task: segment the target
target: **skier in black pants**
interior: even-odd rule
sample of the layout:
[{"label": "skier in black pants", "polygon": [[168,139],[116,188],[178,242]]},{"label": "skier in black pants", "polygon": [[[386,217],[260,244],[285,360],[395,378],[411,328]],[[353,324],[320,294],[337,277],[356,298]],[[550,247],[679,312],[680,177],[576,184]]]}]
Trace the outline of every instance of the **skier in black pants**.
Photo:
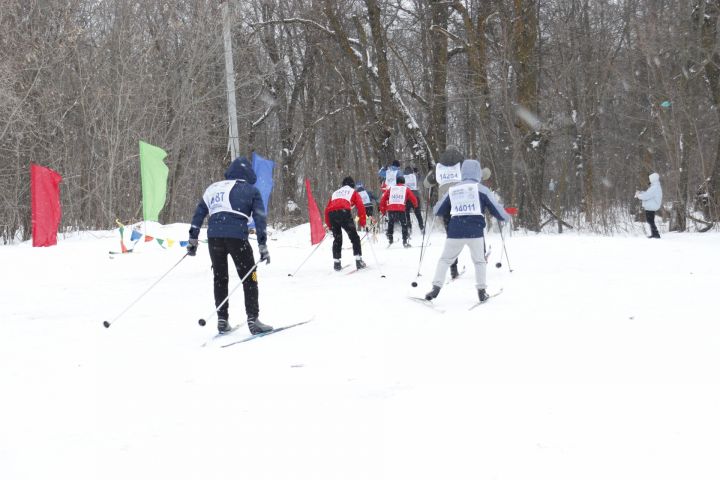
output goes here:
[{"label": "skier in black pants", "polygon": [[252,248],[248,240],[248,222],[251,216],[255,223],[261,261],[271,262],[266,244],[266,213],[259,190],[254,186],[256,176],[249,162],[244,158],[236,158],[225,172],[225,181],[215,182],[206,189],[191,221],[187,251],[189,256],[195,256],[197,249],[199,232],[205,218],[209,213],[208,228],[208,236],[209,250],[213,271],[214,296],[218,319],[218,331],[222,333],[232,330],[229,322],[228,284],[229,279],[227,255],[231,255],[240,279],[246,277],[243,283],[244,296],[248,327],[252,335],[273,330],[271,326],[261,323],[259,319],[259,293],[256,270],[247,275],[255,264]]},{"label": "skier in black pants", "polygon": [[422,210],[421,197],[419,190],[417,175],[417,168],[409,167],[405,167],[404,174],[405,184],[411,191],[417,200],[417,207],[409,201],[406,202],[406,219],[409,233],[412,234],[411,210],[413,211],[418,223],[419,228],[421,233],[424,233],[424,224],[421,211]]},{"label": "skier in black pants", "polygon": [[360,228],[365,228],[366,222],[366,214],[363,202],[355,187],[355,181],[349,176],[343,179],[343,186],[334,192],[325,209],[325,223],[332,232],[334,238],[332,249],[334,264],[334,270],[338,271],[342,269],[341,262],[342,236],[342,229],[346,232],[351,241],[356,262],[356,268],[361,269],[367,267],[362,258],[361,242],[357,232],[351,211],[353,205],[357,209]]}]

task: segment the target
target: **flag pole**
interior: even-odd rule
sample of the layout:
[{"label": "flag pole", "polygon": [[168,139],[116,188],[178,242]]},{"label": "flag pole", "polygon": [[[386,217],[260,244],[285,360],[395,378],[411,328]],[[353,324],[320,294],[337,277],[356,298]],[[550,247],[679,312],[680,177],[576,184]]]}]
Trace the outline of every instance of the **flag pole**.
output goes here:
[{"label": "flag pole", "polygon": [[222,6],[224,51],[226,80],[227,104],[229,127],[229,146],[231,153],[231,162],[238,156],[239,148],[238,127],[237,120],[235,90],[234,67],[232,53],[232,45],[230,21],[229,8],[229,1],[224,1]]}]

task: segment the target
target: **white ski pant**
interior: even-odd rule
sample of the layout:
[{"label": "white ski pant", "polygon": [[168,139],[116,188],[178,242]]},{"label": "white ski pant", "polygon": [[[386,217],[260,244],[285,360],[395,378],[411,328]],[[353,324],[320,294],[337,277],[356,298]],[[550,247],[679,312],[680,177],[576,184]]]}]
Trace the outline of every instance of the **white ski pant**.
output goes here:
[{"label": "white ski pant", "polygon": [[474,265],[476,284],[476,289],[484,289],[487,287],[486,282],[486,270],[487,262],[485,258],[485,248],[484,237],[476,238],[447,238],[445,244],[443,252],[438,262],[432,284],[438,287],[443,287],[445,282],[448,269],[452,265],[466,245],[469,247],[472,260]]}]

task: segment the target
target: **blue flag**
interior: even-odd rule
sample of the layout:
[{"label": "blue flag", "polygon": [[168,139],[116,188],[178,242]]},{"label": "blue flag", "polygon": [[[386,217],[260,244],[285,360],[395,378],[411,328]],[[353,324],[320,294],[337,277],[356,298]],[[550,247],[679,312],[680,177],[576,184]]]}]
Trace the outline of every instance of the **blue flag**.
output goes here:
[{"label": "blue flag", "polygon": [[[259,190],[267,213],[269,206],[269,199],[273,186],[273,175],[274,161],[264,158],[255,152],[253,152],[252,155],[253,169],[257,177],[257,180],[255,186]],[[253,227],[255,222],[251,222],[249,226]]]}]

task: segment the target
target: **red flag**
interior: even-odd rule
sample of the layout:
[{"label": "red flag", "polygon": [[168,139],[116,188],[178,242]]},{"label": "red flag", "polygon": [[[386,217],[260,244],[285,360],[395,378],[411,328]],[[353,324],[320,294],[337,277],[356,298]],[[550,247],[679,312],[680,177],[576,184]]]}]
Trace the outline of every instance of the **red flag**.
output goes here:
[{"label": "red flag", "polygon": [[50,246],[57,244],[57,234],[61,216],[60,194],[59,185],[62,180],[62,176],[54,170],[31,163],[31,212],[33,247]]},{"label": "red flag", "polygon": [[322,217],[315,201],[312,195],[309,179],[306,179],[306,188],[308,200],[308,210],[311,234],[311,244],[313,245],[317,244],[323,240],[326,234],[322,221]]}]

